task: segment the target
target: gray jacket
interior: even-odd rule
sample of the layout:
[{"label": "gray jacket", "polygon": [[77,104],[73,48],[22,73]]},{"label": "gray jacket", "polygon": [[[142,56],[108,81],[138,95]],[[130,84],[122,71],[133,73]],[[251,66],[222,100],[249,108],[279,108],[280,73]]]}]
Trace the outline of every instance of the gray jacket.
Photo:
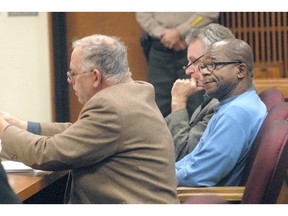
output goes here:
[{"label": "gray jacket", "polygon": [[175,149],[175,157],[177,161],[181,159],[193,150],[198,143],[207,125],[209,120],[210,120],[214,113],[214,109],[219,103],[217,99],[211,99],[202,109],[200,105],[192,115],[190,121],[187,109],[183,109],[173,112],[165,118],[167,125],[171,132],[173,138]]}]

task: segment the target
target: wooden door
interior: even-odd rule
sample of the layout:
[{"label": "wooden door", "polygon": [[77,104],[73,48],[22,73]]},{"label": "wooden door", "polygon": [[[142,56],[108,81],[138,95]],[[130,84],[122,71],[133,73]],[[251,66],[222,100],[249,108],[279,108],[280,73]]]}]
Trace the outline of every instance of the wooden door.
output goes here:
[{"label": "wooden door", "polygon": [[[128,56],[129,64],[133,79],[138,80],[147,80],[147,66],[146,62],[141,45],[140,44],[140,39],[143,33],[143,31],[139,25],[136,21],[134,12],[67,12],[66,15],[67,47],[68,58],[70,62],[71,49],[71,45],[74,40],[93,34],[98,34],[113,35],[121,38],[128,47]],[[82,107],[70,86],[69,89],[70,121],[73,122],[77,120],[80,111]]]}]

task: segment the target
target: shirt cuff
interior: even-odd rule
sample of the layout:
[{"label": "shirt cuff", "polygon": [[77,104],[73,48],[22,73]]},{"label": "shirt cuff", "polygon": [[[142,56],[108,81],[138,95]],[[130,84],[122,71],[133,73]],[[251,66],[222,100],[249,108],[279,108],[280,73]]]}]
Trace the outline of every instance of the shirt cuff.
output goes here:
[{"label": "shirt cuff", "polygon": [[40,124],[38,122],[34,122],[28,121],[27,131],[28,131],[34,134],[40,135],[41,129]]}]

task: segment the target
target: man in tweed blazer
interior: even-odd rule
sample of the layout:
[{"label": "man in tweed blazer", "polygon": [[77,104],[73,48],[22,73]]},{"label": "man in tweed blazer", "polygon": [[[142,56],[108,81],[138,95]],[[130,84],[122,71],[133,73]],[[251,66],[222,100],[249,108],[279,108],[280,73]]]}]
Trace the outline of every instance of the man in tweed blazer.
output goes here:
[{"label": "man in tweed blazer", "polygon": [[176,162],[178,161],[193,150],[199,141],[208,123],[214,112],[214,107],[218,104],[218,100],[210,98],[205,95],[204,97],[204,101],[194,112],[190,119],[187,109],[187,98],[198,91],[204,91],[202,80],[203,80],[202,74],[199,72],[198,67],[205,52],[209,45],[215,42],[228,38],[234,38],[233,32],[220,24],[212,23],[201,28],[195,28],[187,35],[185,40],[188,45],[187,56],[189,64],[184,67],[186,74],[191,76],[191,79],[180,79],[175,82],[172,89],[172,104],[171,102],[172,113],[165,118],[167,124],[172,134],[174,142]]},{"label": "man in tweed blazer", "polygon": [[2,150],[1,155],[12,160],[20,161],[27,165],[37,169],[48,170],[71,170],[68,182],[71,184],[66,194],[68,203],[179,203],[176,192],[177,182],[176,178],[173,140],[163,117],[155,102],[155,93],[152,84],[140,81],[133,81],[128,67],[127,48],[118,38],[101,35],[92,35],[74,42],[70,65],[70,70],[67,74],[68,82],[72,85],[80,103],[85,104],[76,123],[37,123],[20,120],[6,113],[0,114],[0,137],[2,141]]}]

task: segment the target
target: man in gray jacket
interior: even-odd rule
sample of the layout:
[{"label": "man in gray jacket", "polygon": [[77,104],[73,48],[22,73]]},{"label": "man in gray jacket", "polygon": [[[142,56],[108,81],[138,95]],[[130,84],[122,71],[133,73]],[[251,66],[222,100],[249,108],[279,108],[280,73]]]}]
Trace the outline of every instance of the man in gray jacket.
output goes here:
[{"label": "man in gray jacket", "polygon": [[235,38],[231,30],[219,24],[213,23],[201,28],[194,28],[187,36],[185,40],[188,45],[187,56],[189,64],[184,67],[186,74],[191,76],[191,79],[179,79],[174,83],[171,94],[172,94],[172,98],[171,107],[172,113],[165,118],[172,135],[174,142],[176,158],[176,162],[181,159],[193,150],[200,139],[208,123],[214,112],[214,108],[218,103],[217,99],[210,98],[204,95],[204,102],[195,110],[190,119],[187,109],[188,98],[192,95],[198,92],[204,92],[202,74],[198,71],[198,66],[201,62],[203,56],[208,46],[215,42],[228,38]]},{"label": "man in gray jacket", "polygon": [[[171,90],[174,82],[178,79],[189,78],[182,69],[182,66],[187,64],[187,45],[184,40],[185,37],[193,27],[202,27],[210,23],[217,21],[220,12],[136,12],[136,20],[142,28],[151,38],[151,48],[147,55],[148,63],[148,81],[155,87],[156,101],[164,117],[171,113]],[[202,92],[192,94],[194,95],[188,100],[194,103],[189,103],[188,108],[190,115],[203,101],[203,96]]]}]

